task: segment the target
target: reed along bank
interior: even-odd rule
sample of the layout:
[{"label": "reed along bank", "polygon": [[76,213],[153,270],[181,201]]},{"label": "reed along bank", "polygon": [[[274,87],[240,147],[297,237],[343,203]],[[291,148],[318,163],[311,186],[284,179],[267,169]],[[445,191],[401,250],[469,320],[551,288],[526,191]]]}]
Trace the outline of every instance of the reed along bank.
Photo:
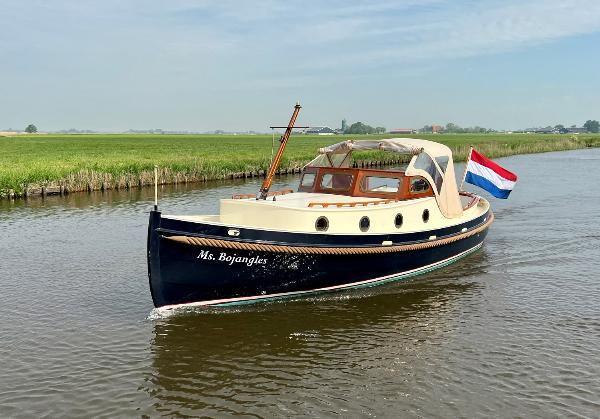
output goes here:
[{"label": "reed along bank", "polygon": [[[231,178],[263,177],[279,144],[277,134],[274,143],[271,135],[157,135],[118,134],[52,135],[38,134],[7,137],[0,137],[0,198],[15,198],[49,194],[63,194],[71,192],[131,188],[154,184],[154,165],[159,167],[159,184],[189,183]],[[452,149],[456,161],[464,161],[471,145],[490,158],[600,146],[600,134],[572,135],[544,134],[417,134],[411,137],[430,139],[447,145]],[[393,134],[316,136],[294,134],[288,144],[280,169],[281,173],[296,173],[317,154],[319,147],[350,139],[368,139],[391,138]],[[354,158],[357,166],[379,166],[402,163],[401,160],[385,160],[384,153],[356,152]]]}]

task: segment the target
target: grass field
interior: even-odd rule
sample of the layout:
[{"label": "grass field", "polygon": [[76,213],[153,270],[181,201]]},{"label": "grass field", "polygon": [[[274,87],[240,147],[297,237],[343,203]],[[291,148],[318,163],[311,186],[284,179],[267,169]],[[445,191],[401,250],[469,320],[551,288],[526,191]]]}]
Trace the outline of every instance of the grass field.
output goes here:
[{"label": "grass field", "polygon": [[[41,135],[0,137],[0,197],[40,193],[43,186],[48,191],[62,189],[70,192],[88,190],[134,187],[153,183],[153,167],[158,164],[160,171],[160,183],[190,182],[258,174],[268,168],[271,156],[271,135],[125,135],[100,134],[96,135]],[[488,134],[457,134],[427,135],[419,134],[414,137],[432,139],[452,147],[456,161],[464,160],[470,144],[474,146],[491,158],[510,155],[572,149],[600,145],[600,135],[588,135]],[[290,140],[281,168],[285,170],[301,167],[316,155],[319,147],[350,138],[360,139],[391,138],[389,134],[362,136],[316,136],[294,135]],[[381,160],[390,154],[355,153],[355,160]]]}]

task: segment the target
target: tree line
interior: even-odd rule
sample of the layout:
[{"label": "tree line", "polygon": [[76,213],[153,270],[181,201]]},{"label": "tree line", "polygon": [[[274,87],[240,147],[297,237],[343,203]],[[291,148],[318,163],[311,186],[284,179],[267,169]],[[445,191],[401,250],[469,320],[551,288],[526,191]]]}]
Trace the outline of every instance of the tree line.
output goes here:
[{"label": "tree line", "polygon": [[600,132],[600,122],[596,120],[589,120],[584,123],[583,127],[588,131],[593,133],[597,133]]},{"label": "tree line", "polygon": [[361,122],[355,122],[346,128],[343,132],[345,134],[378,134],[387,132],[385,127],[373,127],[369,125],[365,124]]},{"label": "tree line", "polygon": [[[442,129],[436,129],[436,127],[431,125],[426,125],[418,131],[422,133],[430,133],[436,131],[441,131],[447,133],[489,133],[497,131],[490,128],[486,128],[477,126],[473,127],[461,127],[453,123],[449,123],[444,127],[438,127]],[[343,131],[344,134],[381,134],[386,132],[386,127],[375,127],[365,124],[359,121],[352,124]],[[596,120],[587,120],[583,125],[584,129],[591,133],[600,133],[600,122]],[[553,127],[549,126],[543,128],[549,131],[555,131],[562,134],[570,132],[568,128],[561,124],[558,124]],[[37,133],[39,129],[33,124],[29,124],[24,131],[28,133]],[[571,128],[577,127],[572,124]]]},{"label": "tree line", "polygon": [[[426,125],[418,131],[422,133],[440,132],[449,133],[488,133],[497,132],[496,130],[489,128],[485,128],[477,126],[473,127],[461,127],[453,123],[447,123],[444,127],[438,126]],[[591,133],[600,133],[600,122],[596,120],[587,120],[583,125],[584,129]],[[542,129],[549,131],[554,131],[563,134],[570,132],[570,129],[561,124],[558,124],[554,126],[548,126]],[[570,128],[576,128],[576,125],[571,125]]]},{"label": "tree line", "polygon": [[461,127],[456,124],[452,123],[448,123],[443,127],[428,125],[426,125],[418,131],[425,133],[437,132],[454,133],[484,133],[497,132],[490,128],[486,128],[477,126],[473,127]]}]

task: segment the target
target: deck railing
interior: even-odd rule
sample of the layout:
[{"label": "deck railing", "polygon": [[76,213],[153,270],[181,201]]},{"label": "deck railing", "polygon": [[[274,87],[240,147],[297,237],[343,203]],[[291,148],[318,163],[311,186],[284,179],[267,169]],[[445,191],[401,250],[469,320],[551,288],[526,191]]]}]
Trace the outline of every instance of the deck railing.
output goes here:
[{"label": "deck railing", "polygon": [[[287,194],[295,192],[291,189],[284,189],[286,190],[276,191],[271,191],[266,195],[269,196],[278,196]],[[249,193],[245,194],[236,194],[232,195],[232,199],[243,199],[254,198],[258,195],[256,194]]]}]

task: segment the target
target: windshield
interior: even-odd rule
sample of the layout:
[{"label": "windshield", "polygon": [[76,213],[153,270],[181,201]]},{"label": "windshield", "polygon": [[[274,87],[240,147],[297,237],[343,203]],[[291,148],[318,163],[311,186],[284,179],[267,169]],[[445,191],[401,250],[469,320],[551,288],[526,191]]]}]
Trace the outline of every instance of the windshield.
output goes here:
[{"label": "windshield", "polygon": [[429,174],[434,181],[435,186],[439,195],[442,185],[443,181],[443,175],[437,168],[434,162],[428,154],[421,152],[417,157],[413,166],[417,169],[423,170]]}]

